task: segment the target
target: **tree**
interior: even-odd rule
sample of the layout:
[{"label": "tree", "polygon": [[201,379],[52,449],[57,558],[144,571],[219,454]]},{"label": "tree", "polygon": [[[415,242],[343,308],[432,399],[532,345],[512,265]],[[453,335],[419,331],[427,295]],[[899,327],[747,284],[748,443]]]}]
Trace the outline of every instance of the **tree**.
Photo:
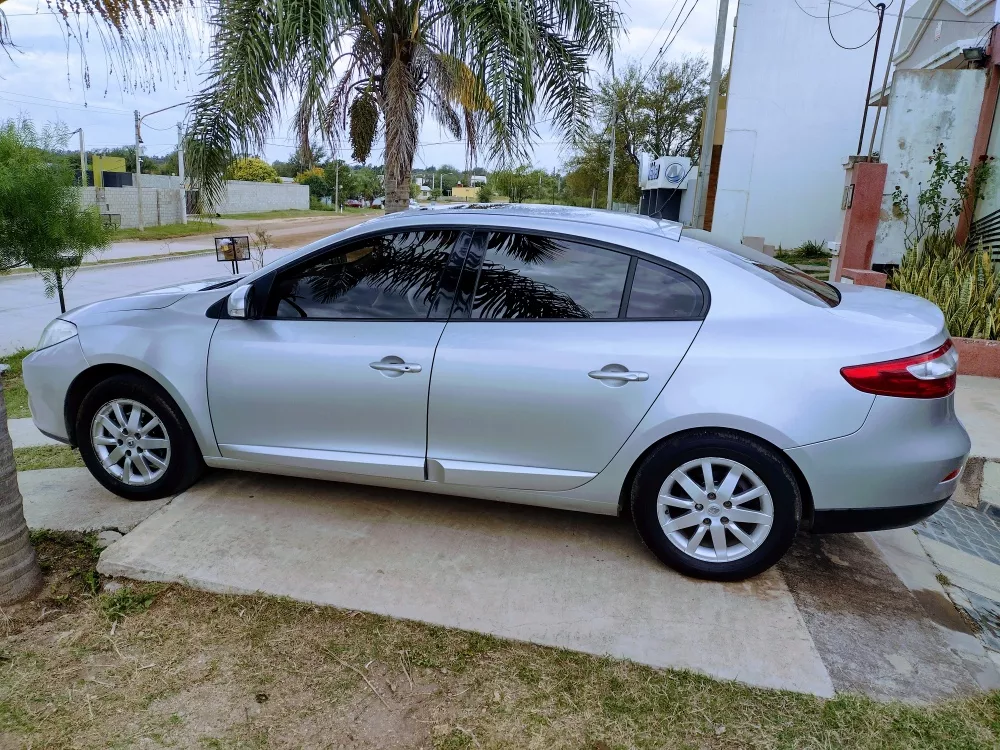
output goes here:
[{"label": "tree", "polygon": [[309,188],[310,197],[319,198],[326,197],[331,194],[331,188],[326,179],[325,171],[319,167],[315,167],[311,169],[295,175],[294,180],[297,183],[307,185]]},{"label": "tree", "polygon": [[507,196],[512,203],[521,203],[527,199],[535,197],[538,181],[537,176],[538,172],[525,165],[512,170],[498,170],[493,172],[489,179],[490,190],[496,193]]},{"label": "tree", "polygon": [[301,146],[307,146],[315,132],[334,142],[343,131],[349,135],[355,161],[366,161],[378,136],[385,140],[386,211],[405,209],[420,122],[425,112],[431,113],[453,137],[465,139],[471,158],[482,148],[495,160],[519,160],[527,156],[536,116],[551,119],[556,127],[578,133],[590,112],[591,93],[586,84],[589,56],[608,57],[619,26],[619,14],[612,0],[511,0],[501,3],[454,0],[397,0],[391,3],[351,0],[321,3],[310,0],[227,0],[216,5],[211,20],[214,31],[207,84],[192,102],[190,165],[195,180],[210,200],[221,194],[224,168],[237,154],[262,151],[286,99],[298,99],[294,122]]},{"label": "tree", "polygon": [[494,195],[488,184],[481,184],[477,192],[477,201],[484,203],[488,203],[493,201]]},{"label": "tree", "polygon": [[371,168],[363,167],[355,171],[353,176],[354,190],[355,194],[370,202],[376,197],[383,194],[383,188],[381,178]]},{"label": "tree", "polygon": [[708,89],[708,63],[704,57],[687,57],[679,61],[662,62],[650,71],[635,63],[628,64],[617,78],[604,78],[597,87],[595,123],[570,143],[573,153],[567,164],[567,191],[574,202],[589,205],[595,191],[600,198],[599,205],[604,205],[610,150],[610,125],[613,113],[616,122],[615,181],[613,193],[617,199],[632,203],[639,202],[638,175],[639,155],[644,152],[659,156],[688,156],[697,162],[704,107]]},{"label": "tree", "polygon": [[[342,204],[345,198],[354,197],[360,195],[358,181],[353,170],[341,159],[327,164],[324,169],[325,181],[330,190],[330,195],[339,192],[337,198]],[[338,173],[339,175],[339,191],[336,190],[338,183]]]},{"label": "tree", "polygon": [[42,276],[47,296],[58,293],[61,311],[65,312],[64,288],[79,267],[84,257],[108,246],[113,229],[103,226],[97,206],[81,208],[80,188],[74,185],[75,175],[71,167],[53,155],[55,149],[64,145],[68,137],[65,127],[48,127],[39,132],[28,119],[0,122],[0,273],[22,265],[28,265]]},{"label": "tree", "polygon": [[261,159],[256,157],[237,158],[231,162],[225,173],[225,179],[258,182],[270,182],[277,183],[281,181],[274,168]]}]

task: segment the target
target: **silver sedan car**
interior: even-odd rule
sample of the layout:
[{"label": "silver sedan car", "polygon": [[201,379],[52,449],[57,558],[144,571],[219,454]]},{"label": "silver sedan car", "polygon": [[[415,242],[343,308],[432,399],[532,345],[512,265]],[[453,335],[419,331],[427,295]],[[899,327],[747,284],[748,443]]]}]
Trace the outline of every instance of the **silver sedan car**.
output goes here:
[{"label": "silver sedan car", "polygon": [[663,562],[688,575],[727,581],[755,575],[777,562],[799,531],[841,532],[909,525],[939,510],[954,491],[971,443],[954,409],[957,359],[940,311],[926,300],[890,291],[827,284],[744,246],[677,224],[634,215],[542,206],[475,205],[403,212],[370,221],[303,248],[246,277],[172,287],[84,306],[53,320],[23,367],[35,423],[47,435],[76,446],[97,481],[131,501],[180,493],[211,467],[313,477],[606,514],[630,514],[644,543]]}]

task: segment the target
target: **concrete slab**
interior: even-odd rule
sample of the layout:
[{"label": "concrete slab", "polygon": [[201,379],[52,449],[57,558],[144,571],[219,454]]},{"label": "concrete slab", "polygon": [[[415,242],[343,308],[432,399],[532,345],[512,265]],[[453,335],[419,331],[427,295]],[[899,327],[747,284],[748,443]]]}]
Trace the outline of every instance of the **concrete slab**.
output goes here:
[{"label": "concrete slab", "polygon": [[1000,565],[978,557],[936,540],[921,536],[919,541],[937,567],[945,574],[952,583],[960,587],[996,601],[1000,601]]},{"label": "concrete slab", "polygon": [[8,428],[13,444],[13,448],[29,447],[47,445],[58,445],[60,443],[42,434],[35,426],[31,418],[21,418],[8,420]]},{"label": "concrete slab", "polygon": [[969,433],[972,440],[972,448],[971,455],[1000,460],[1000,379],[959,375],[956,393],[956,411]]},{"label": "concrete slab", "polygon": [[[780,565],[782,571],[837,691],[860,692],[881,699],[895,699],[913,702],[932,702],[995,687],[999,679],[982,649],[945,593],[929,590],[919,596],[908,589],[864,535],[801,536]],[[970,643],[979,649],[978,659],[952,649],[937,622],[966,636]]]},{"label": "concrete slab", "polygon": [[87,532],[111,529],[126,533],[168,503],[169,499],[140,502],[130,502],[110,493],[95,480],[86,468],[68,468],[19,472],[17,477],[20,491],[24,499],[24,512],[29,528]]},{"label": "concrete slab", "polygon": [[686,579],[661,566],[643,547],[626,520],[300,479],[219,472],[172,502],[102,553],[99,572],[145,580],[178,581],[216,592],[265,593],[489,633],[515,639],[626,658],[659,667],[687,668],[720,678],[829,696],[834,687],[780,573],[776,569],[749,582],[722,585]]}]

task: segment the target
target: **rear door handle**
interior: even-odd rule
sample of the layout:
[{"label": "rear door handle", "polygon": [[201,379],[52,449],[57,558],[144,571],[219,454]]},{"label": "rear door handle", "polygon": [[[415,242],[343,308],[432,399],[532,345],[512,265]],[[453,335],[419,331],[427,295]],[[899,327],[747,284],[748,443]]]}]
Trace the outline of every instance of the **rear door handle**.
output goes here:
[{"label": "rear door handle", "polygon": [[613,380],[633,382],[643,382],[649,380],[649,374],[641,371],[628,371],[606,370],[595,370],[588,373],[589,377],[601,381]]},{"label": "rear door handle", "polygon": [[422,365],[414,363],[377,361],[369,364],[371,368],[378,371],[385,372],[402,374],[411,373],[420,373],[422,370]]}]

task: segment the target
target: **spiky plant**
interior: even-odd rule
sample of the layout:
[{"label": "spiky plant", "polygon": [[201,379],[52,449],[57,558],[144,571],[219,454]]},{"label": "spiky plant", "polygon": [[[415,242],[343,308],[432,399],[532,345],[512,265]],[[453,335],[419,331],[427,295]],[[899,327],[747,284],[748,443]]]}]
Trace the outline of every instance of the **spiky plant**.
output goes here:
[{"label": "spiky plant", "polygon": [[935,303],[943,311],[949,332],[956,336],[1000,340],[1000,275],[987,252],[981,250],[974,252],[953,244],[946,253],[938,243],[923,249],[914,248],[906,252],[897,271],[891,276],[891,287],[923,297]]},{"label": "spiky plant", "polygon": [[552,120],[556,127],[571,131],[581,128],[590,112],[591,97],[586,81],[588,56],[608,56],[620,22],[615,0],[216,0],[211,22],[214,32],[207,85],[193,100],[188,155],[193,177],[212,200],[224,190],[222,176],[226,165],[236,156],[262,151],[287,101],[296,101],[295,124],[299,141],[308,152],[309,139],[319,133],[333,143],[348,134],[356,161],[367,161],[378,138],[384,139],[386,212],[407,208],[411,169],[422,115],[430,112],[454,138],[465,140],[471,158],[482,149],[491,159],[519,161],[526,156],[537,115]]}]

